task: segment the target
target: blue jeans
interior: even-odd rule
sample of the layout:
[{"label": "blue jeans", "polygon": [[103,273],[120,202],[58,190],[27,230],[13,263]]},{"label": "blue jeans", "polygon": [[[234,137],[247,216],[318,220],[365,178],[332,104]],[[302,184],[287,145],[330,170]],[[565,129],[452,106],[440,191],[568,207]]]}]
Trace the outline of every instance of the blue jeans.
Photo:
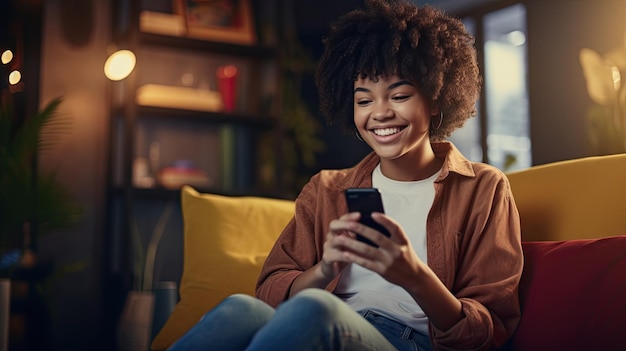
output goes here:
[{"label": "blue jeans", "polygon": [[307,289],[283,303],[276,309],[248,295],[238,294],[229,297],[202,317],[200,321],[168,349],[168,351],[193,350],[290,350],[421,350],[432,350],[428,336],[419,333],[408,327],[370,311],[355,312],[341,300],[332,294],[322,289]]}]

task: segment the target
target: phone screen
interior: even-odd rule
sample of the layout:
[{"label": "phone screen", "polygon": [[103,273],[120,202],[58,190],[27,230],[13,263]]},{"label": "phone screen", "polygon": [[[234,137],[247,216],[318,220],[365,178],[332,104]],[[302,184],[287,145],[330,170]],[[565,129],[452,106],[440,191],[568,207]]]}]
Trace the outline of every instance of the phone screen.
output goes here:
[{"label": "phone screen", "polygon": [[[365,225],[374,229],[389,237],[390,234],[386,228],[374,221],[371,217],[371,212],[377,212],[384,213],[384,210],[380,193],[377,188],[350,188],[345,191],[346,200],[349,212],[361,212],[361,217],[360,222]],[[366,238],[357,233],[357,239],[370,245],[378,246]]]}]

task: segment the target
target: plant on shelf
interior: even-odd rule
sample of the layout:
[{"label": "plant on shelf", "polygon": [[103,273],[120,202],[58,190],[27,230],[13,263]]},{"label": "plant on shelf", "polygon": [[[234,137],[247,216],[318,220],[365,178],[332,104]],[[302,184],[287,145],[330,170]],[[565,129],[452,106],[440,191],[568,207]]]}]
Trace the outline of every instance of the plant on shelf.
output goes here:
[{"label": "plant on shelf", "polygon": [[22,116],[13,105],[13,95],[4,91],[0,100],[0,255],[8,249],[23,248],[25,253],[35,249],[39,237],[54,230],[65,228],[77,222],[80,217],[81,209],[64,186],[57,179],[54,172],[42,172],[37,170],[36,159],[38,152],[49,149],[65,131],[66,123],[61,119],[55,118],[62,98],[55,98],[33,117]]},{"label": "plant on shelf", "polygon": [[313,113],[302,95],[302,89],[303,81],[307,75],[313,76],[315,65],[314,61],[297,38],[296,28],[286,28],[280,49],[281,90],[280,94],[281,108],[280,117],[283,128],[283,156],[282,160],[277,160],[275,154],[267,148],[272,142],[263,143],[266,147],[261,158],[264,164],[273,165],[277,162],[283,162],[282,187],[283,197],[290,198],[295,197],[314,172],[317,161],[317,155],[325,150],[326,146],[320,135],[322,126],[317,116]]}]

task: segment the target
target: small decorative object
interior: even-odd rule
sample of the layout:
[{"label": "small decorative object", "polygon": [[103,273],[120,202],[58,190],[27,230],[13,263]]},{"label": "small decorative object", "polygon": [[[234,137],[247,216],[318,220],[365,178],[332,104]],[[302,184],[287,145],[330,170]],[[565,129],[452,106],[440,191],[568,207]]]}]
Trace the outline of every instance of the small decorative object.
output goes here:
[{"label": "small decorative object", "polygon": [[120,351],[128,351],[149,350],[150,342],[154,302],[155,298],[153,293],[149,291],[133,291],[128,293],[118,327],[118,347]]},{"label": "small decorative object", "polygon": [[589,109],[587,114],[590,125],[590,135],[592,144],[600,154],[606,154],[626,152],[626,48],[620,48],[613,50],[602,56],[593,50],[586,48],[580,50],[579,58],[586,81],[588,94],[594,103]]},{"label": "small decorative object", "polygon": [[187,29],[187,36],[196,38],[230,43],[248,45],[252,45],[256,43],[256,36],[251,4],[250,0],[174,0],[174,13],[179,14],[184,16]]},{"label": "small decorative object", "polygon": [[214,184],[212,180],[206,172],[200,169],[194,167],[193,162],[186,160],[177,160],[172,166],[161,169],[159,173],[158,180],[160,185],[167,189],[178,190],[184,185],[189,185],[201,188],[206,188]]},{"label": "small decorative object", "polygon": [[151,339],[152,341],[165,323],[178,302],[178,294],[176,281],[154,281],[152,290],[155,297],[154,306]]},{"label": "small decorative object", "polygon": [[155,181],[153,177],[150,172],[149,161],[144,157],[136,157],[133,162],[133,185],[138,188],[151,188],[155,185]]},{"label": "small decorative object", "polygon": [[222,99],[224,110],[226,112],[234,112],[237,100],[237,82],[238,70],[236,66],[232,65],[226,65],[218,67],[217,74],[219,89]]}]

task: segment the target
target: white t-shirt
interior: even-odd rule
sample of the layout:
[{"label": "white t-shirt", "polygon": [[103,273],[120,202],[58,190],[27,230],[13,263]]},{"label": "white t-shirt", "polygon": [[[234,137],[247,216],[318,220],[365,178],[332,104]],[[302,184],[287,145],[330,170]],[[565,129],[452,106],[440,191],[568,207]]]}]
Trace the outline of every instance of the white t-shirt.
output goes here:
[{"label": "white t-shirt", "polygon": [[[390,283],[379,275],[356,264],[350,264],[342,274],[335,292],[341,298],[356,311],[367,309],[371,310],[407,325],[423,333],[428,333],[428,320],[421,308],[407,292],[401,287]],[[385,213],[399,223],[409,238],[414,249],[421,260],[427,263],[426,225],[427,216],[433,204],[435,194],[434,182],[440,171],[425,180],[405,182],[392,180],[383,175],[378,164],[372,175],[372,181],[373,187],[378,188],[381,194]]]}]

